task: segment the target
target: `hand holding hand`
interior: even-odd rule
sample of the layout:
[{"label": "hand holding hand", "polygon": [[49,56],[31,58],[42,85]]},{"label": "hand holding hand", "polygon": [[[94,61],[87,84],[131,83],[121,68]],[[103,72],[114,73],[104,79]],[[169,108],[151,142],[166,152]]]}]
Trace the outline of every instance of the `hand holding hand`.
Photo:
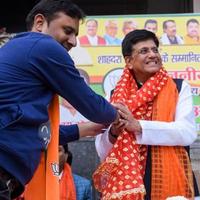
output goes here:
[{"label": "hand holding hand", "polygon": [[114,144],[117,138],[124,130],[124,124],[121,122],[120,122],[117,124],[113,123],[109,131],[109,138],[110,142]]},{"label": "hand holding hand", "polygon": [[120,115],[119,123],[123,124],[122,128],[126,129],[127,131],[134,132],[134,134],[141,134],[142,130],[141,126],[138,120],[135,119],[132,114],[128,108],[124,103],[121,102],[113,105],[117,108]]}]

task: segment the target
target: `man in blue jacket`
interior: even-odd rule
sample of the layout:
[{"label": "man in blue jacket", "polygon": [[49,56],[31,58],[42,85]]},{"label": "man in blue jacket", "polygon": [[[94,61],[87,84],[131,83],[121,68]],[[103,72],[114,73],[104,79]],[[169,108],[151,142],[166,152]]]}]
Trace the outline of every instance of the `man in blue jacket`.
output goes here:
[{"label": "man in blue jacket", "polygon": [[[41,152],[45,150],[50,136],[48,129],[49,125],[48,107],[54,94],[58,94],[64,98],[83,115],[90,120],[96,123],[109,124],[118,119],[117,111],[102,97],[93,92],[86,84],[79,74],[68,52],[72,47],[76,46],[76,39],[79,29],[79,22],[85,17],[82,11],[79,7],[68,0],[42,0],[31,10],[26,19],[27,27],[30,32],[21,33],[4,45],[0,50],[0,135],[0,200],[13,198],[18,195],[23,191],[23,186],[29,182],[33,175],[40,161]],[[77,125],[68,127],[60,126],[60,145],[79,138],[79,129]],[[43,133],[44,127],[47,128],[46,134]]]}]

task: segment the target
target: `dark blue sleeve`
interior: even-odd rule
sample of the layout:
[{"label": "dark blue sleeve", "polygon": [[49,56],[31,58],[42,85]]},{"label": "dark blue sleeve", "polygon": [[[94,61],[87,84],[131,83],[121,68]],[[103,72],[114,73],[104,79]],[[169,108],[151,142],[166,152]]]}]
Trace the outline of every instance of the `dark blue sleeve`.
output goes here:
[{"label": "dark blue sleeve", "polygon": [[110,123],[114,121],[116,117],[116,109],[111,105],[101,96],[97,94],[87,85],[82,77],[81,78],[78,71],[75,67],[73,62],[71,58],[65,49],[59,44],[53,40],[48,39],[44,40],[44,39],[36,45],[32,50],[31,55],[29,61],[35,70],[39,73],[42,80],[47,86],[49,88],[67,100],[71,104],[84,116],[89,120],[98,123],[102,123],[106,124]]},{"label": "dark blue sleeve", "polygon": [[79,130],[77,125],[70,125],[68,126],[64,125],[60,125],[59,134],[59,145],[66,145],[66,143],[78,140],[79,138]]}]

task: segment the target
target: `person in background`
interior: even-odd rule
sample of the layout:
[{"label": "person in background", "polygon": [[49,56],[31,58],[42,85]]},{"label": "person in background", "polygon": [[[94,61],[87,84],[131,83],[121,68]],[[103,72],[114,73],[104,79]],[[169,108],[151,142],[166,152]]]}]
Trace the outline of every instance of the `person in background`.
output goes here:
[{"label": "person in background", "polygon": [[[88,122],[88,119],[87,119],[71,105],[66,99],[62,98],[61,97],[60,110],[60,124],[65,125],[70,125],[82,123]],[[79,68],[78,70],[80,74],[81,78],[82,76],[87,85],[91,84],[90,83],[90,79],[88,73],[84,70]]]},{"label": "person in background", "polygon": [[96,137],[96,148],[102,162],[96,171],[93,176],[94,184],[101,193],[103,199],[114,199],[165,200],[169,197],[176,196],[183,196],[189,199],[194,199],[195,196],[199,196],[198,188],[194,190],[194,182],[191,164],[186,147],[194,142],[197,136],[193,107],[191,89],[190,85],[185,80],[174,80],[170,77],[162,64],[161,56],[158,49],[159,45],[159,41],[154,33],[146,30],[135,30],[126,35],[122,43],[122,53],[124,57],[126,65],[122,75],[114,90],[111,98],[111,102],[121,102],[122,105],[126,105],[126,108],[119,111],[122,124],[112,124],[110,128],[104,133]]},{"label": "person in background", "polygon": [[109,20],[105,22],[105,33],[104,38],[106,42],[106,45],[121,45],[121,41],[120,39],[116,37],[118,30],[118,25],[117,21],[113,20]]},{"label": "person in background", "polygon": [[61,97],[60,103],[61,101],[60,106],[60,124],[63,125],[70,125],[80,123],[84,123],[89,121],[79,112],[66,100],[62,98]]},{"label": "person in background", "polygon": [[85,24],[86,26],[86,32],[87,34],[83,36],[79,37],[80,46],[81,45],[97,46],[100,45],[106,45],[105,39],[102,37],[97,35],[98,25],[98,21],[95,19],[88,19]]},{"label": "person in background", "polygon": [[[65,146],[59,146],[59,161],[60,181],[60,193],[63,194],[70,188],[71,188],[71,192],[69,191],[67,192],[72,194],[71,197],[66,198],[62,197],[62,198],[66,200],[67,199],[73,200],[74,196],[77,197],[74,199],[79,200],[92,200],[92,188],[91,181],[83,177],[76,174],[72,173],[71,167],[73,156],[71,152],[69,150],[68,145],[63,145]],[[70,175],[70,178],[68,178],[64,175],[66,174]],[[68,184],[69,186],[65,188],[63,186],[67,186]],[[69,183],[69,179],[70,181],[72,183]]]},{"label": "person in background", "polygon": [[130,32],[137,29],[137,23],[135,21],[131,20],[126,20],[128,21],[124,21],[123,24],[122,31],[124,35],[124,36],[128,34]]},{"label": "person in background", "polygon": [[[1,127],[0,142],[0,199],[3,200],[13,199],[22,193],[26,184],[31,188],[30,196],[31,200],[46,199],[45,195],[55,200],[59,197],[58,192],[58,138],[61,145],[67,142],[79,139],[79,133],[88,126],[94,130],[86,133],[93,133],[104,126],[109,124],[119,119],[118,111],[102,97],[98,95],[88,86],[80,75],[68,53],[71,48],[76,46],[76,39],[79,29],[79,24],[85,15],[81,9],[75,4],[68,0],[40,0],[29,13],[26,19],[28,32],[18,34],[11,40],[6,43],[0,50],[0,86],[1,94],[0,111]],[[66,126],[60,126],[59,132],[59,108],[57,94],[63,97],[87,118],[95,123],[85,125],[84,127],[80,125]]]},{"label": "person in background", "polygon": [[199,21],[196,19],[189,19],[186,24],[187,30],[187,34],[184,38],[184,43],[187,44],[200,44],[200,28]]},{"label": "person in background", "polygon": [[145,21],[144,28],[145,29],[152,32],[156,34],[158,29],[158,24],[156,20],[152,19],[149,19]]},{"label": "person in background", "polygon": [[13,37],[16,35],[14,34],[7,33],[6,27],[0,25],[0,47],[1,47]]},{"label": "person in background", "polygon": [[176,24],[174,20],[167,20],[163,22],[163,31],[165,33],[161,36],[160,40],[161,44],[165,45],[176,44],[183,44],[184,42],[182,37],[178,35],[177,36],[177,31]]}]

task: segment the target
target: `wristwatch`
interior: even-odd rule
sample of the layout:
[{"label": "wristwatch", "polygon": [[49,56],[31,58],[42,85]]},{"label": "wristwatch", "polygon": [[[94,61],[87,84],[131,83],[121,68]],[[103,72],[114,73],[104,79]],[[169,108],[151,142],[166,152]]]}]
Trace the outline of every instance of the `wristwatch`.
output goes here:
[{"label": "wristwatch", "polygon": [[116,135],[111,132],[111,131],[110,129],[109,133],[113,138],[117,139],[118,135]]}]

